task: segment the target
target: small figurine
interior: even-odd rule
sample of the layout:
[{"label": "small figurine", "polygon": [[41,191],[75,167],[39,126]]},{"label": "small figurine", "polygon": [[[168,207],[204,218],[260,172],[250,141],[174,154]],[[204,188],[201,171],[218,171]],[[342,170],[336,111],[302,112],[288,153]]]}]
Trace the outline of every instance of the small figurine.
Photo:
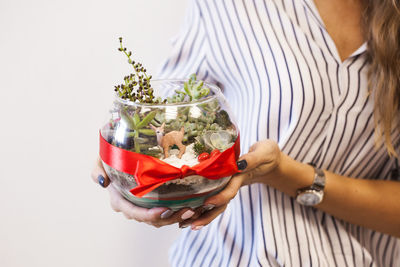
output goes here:
[{"label": "small figurine", "polygon": [[150,127],[155,131],[158,145],[162,147],[164,154],[164,158],[170,157],[169,156],[169,147],[174,146],[172,145],[177,145],[179,149],[179,153],[177,157],[180,158],[182,157],[186,150],[186,146],[182,144],[182,142],[184,135],[184,127],[182,127],[180,131],[172,131],[166,134],[164,134],[164,130],[165,124],[164,122],[160,127],[156,127],[150,123]]}]

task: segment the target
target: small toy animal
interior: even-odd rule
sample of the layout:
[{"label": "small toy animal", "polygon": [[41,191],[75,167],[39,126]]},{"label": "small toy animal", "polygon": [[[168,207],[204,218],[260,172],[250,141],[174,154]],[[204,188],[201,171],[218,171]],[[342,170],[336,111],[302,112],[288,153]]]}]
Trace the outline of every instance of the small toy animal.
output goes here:
[{"label": "small toy animal", "polygon": [[165,130],[164,132],[165,123],[163,123],[160,127],[156,127],[150,123],[150,127],[155,131],[157,139],[158,145],[162,147],[164,154],[165,158],[169,157],[169,147],[176,145],[178,146],[179,150],[178,158],[181,158],[183,154],[184,154],[186,150],[186,146],[182,144],[182,142],[184,135],[184,127],[182,127],[180,131],[172,131],[166,134],[164,134]]}]

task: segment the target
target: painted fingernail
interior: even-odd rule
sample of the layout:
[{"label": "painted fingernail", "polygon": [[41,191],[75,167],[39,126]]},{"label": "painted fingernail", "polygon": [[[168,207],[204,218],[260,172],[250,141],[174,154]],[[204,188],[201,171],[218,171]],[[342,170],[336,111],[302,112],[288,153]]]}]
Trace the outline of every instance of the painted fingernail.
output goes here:
[{"label": "painted fingernail", "polygon": [[206,204],[208,205],[204,205],[203,208],[205,211],[213,210],[212,209],[216,206],[213,204]]},{"label": "painted fingernail", "polygon": [[179,224],[179,228],[183,229],[184,228],[188,227],[190,224],[191,223],[187,223],[183,224]]},{"label": "painted fingernail", "polygon": [[200,226],[196,226],[191,229],[194,230],[196,231],[201,229],[202,227],[203,229],[203,225],[198,225]]},{"label": "painted fingernail", "polygon": [[247,166],[247,161],[245,160],[241,160],[237,162],[237,166],[239,170],[244,170]]},{"label": "painted fingernail", "polygon": [[105,187],[105,179],[101,174],[96,178],[98,179],[98,183],[103,187]]},{"label": "painted fingernail", "polygon": [[182,217],[182,220],[186,220],[192,217],[195,213],[195,212],[191,210],[187,210],[184,214],[183,212],[181,219]]},{"label": "painted fingernail", "polygon": [[163,212],[160,216],[161,219],[166,219],[170,217],[174,214],[174,211],[172,210],[167,210]]}]

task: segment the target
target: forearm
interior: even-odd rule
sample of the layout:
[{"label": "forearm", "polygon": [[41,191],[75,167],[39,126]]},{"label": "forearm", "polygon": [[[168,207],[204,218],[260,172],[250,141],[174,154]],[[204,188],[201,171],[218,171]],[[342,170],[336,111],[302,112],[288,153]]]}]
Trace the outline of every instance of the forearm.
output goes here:
[{"label": "forearm", "polygon": [[[400,237],[400,182],[389,181],[358,179],[347,177],[335,174],[325,170],[326,182],[324,198],[316,207],[336,217],[354,224],[360,225],[368,228]],[[314,171],[311,166],[295,161],[286,155],[282,155],[282,159],[277,169],[272,173],[263,179],[263,182],[295,198],[298,189],[311,185],[313,181]]]}]

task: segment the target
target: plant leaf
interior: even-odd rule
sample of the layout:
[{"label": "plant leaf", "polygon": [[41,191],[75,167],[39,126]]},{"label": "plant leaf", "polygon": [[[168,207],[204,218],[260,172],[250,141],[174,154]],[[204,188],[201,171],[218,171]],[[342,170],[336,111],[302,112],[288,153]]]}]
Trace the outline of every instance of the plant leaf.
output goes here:
[{"label": "plant leaf", "polygon": [[186,94],[190,96],[190,92],[188,88],[188,82],[185,82],[184,85],[184,89],[186,93]]},{"label": "plant leaf", "polygon": [[138,114],[136,113],[135,113],[133,118],[135,125],[138,125],[140,122],[140,118]]},{"label": "plant leaf", "polygon": [[154,131],[155,130],[149,129],[139,129],[139,131],[138,129],[139,133],[141,133],[145,135],[151,136],[155,136],[156,135]]},{"label": "plant leaf", "polygon": [[200,90],[203,86],[204,82],[202,81],[198,81],[194,86],[194,90],[199,91],[200,91]]},{"label": "plant leaf", "polygon": [[194,73],[190,75],[189,80],[191,82],[193,82],[197,80],[197,78],[196,73]]},{"label": "plant leaf", "polygon": [[120,116],[122,121],[124,121],[127,125],[129,129],[136,130],[136,125],[133,119],[129,115],[125,109],[121,109],[120,112]]},{"label": "plant leaf", "polygon": [[148,113],[144,119],[139,123],[137,125],[137,129],[140,129],[146,126],[153,120],[156,115],[156,111],[151,111],[153,112]]}]

